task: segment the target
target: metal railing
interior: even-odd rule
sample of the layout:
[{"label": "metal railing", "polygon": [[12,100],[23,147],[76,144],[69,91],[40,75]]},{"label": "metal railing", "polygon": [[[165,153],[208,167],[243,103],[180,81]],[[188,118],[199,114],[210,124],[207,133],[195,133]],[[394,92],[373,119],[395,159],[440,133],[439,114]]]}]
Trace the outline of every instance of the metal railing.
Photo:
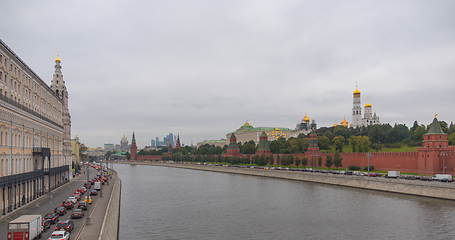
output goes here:
[{"label": "metal railing", "polygon": [[44,176],[44,171],[42,170],[37,170],[35,171],[12,175],[1,177],[0,178],[0,188],[13,185],[16,184],[25,182],[29,180],[31,180]]}]

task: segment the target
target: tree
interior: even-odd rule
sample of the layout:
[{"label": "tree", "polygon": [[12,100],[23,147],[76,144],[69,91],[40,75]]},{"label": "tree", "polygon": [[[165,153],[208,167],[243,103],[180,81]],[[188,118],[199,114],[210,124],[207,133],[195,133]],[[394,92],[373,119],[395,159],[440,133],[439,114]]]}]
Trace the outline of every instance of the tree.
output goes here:
[{"label": "tree", "polygon": [[336,168],[338,168],[342,166],[342,158],[339,152],[336,152],[334,156],[334,160],[333,162]]},{"label": "tree", "polygon": [[255,154],[256,150],[256,143],[252,140],[250,141],[243,143],[245,144],[240,145],[240,152],[243,154]]},{"label": "tree", "polygon": [[323,150],[328,150],[330,148],[331,144],[330,139],[326,136],[318,136],[318,144],[320,149]]},{"label": "tree", "polygon": [[337,136],[333,138],[333,143],[335,147],[335,149],[337,152],[341,152],[343,151],[343,147],[345,143],[345,138],[342,136]]},{"label": "tree", "polygon": [[449,143],[451,145],[455,145],[455,132],[451,133],[448,137]]},{"label": "tree", "polygon": [[329,168],[333,165],[332,157],[329,155],[327,155],[325,165],[328,169]]},{"label": "tree", "polygon": [[288,152],[291,153],[301,153],[302,151],[302,147],[300,139],[294,138],[289,138],[288,141]]},{"label": "tree", "polygon": [[308,159],[305,157],[304,157],[301,162],[302,165],[305,166],[308,164]]},{"label": "tree", "polygon": [[447,123],[448,122],[443,121],[439,121],[441,127],[443,131],[443,132],[447,133],[449,129],[449,127]]}]

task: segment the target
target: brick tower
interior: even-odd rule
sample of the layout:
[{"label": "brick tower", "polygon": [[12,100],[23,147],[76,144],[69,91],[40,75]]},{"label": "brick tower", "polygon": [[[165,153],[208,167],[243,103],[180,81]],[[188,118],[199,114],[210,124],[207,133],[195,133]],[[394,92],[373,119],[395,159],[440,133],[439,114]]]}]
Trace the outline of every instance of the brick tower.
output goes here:
[{"label": "brick tower", "polygon": [[236,136],[233,134],[231,134],[230,141],[230,143],[227,149],[225,156],[240,156],[240,149],[237,143]]},{"label": "brick tower", "polygon": [[318,142],[318,138],[317,134],[313,131],[313,132],[309,134],[309,145],[305,154],[309,161],[310,166],[315,167],[319,165],[318,161],[321,156],[321,154],[319,150]]},{"label": "brick tower", "polygon": [[424,174],[447,173],[453,173],[453,167],[449,159],[445,159],[445,157],[451,150],[448,145],[448,135],[444,133],[436,116],[433,121],[429,127],[428,132],[424,135],[423,146],[417,149],[419,153],[418,158],[418,166],[419,172]]},{"label": "brick tower", "polygon": [[135,136],[135,134],[133,131],[132,140],[132,141],[130,149],[131,160],[137,160],[137,148]]},{"label": "brick tower", "polygon": [[259,139],[258,147],[256,153],[256,154],[261,155],[270,155],[272,154],[270,149],[270,145],[268,139],[267,134],[263,131]]},{"label": "brick tower", "polygon": [[176,146],[175,147],[176,149],[180,149],[181,148],[180,137],[179,139],[179,134],[178,134],[176,142]]}]

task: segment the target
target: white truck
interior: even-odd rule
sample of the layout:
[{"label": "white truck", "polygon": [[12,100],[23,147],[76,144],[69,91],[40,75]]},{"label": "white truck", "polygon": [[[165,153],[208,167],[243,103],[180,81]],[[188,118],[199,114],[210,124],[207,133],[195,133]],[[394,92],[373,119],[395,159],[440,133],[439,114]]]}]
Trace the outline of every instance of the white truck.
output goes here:
[{"label": "white truck", "polygon": [[101,182],[98,181],[94,183],[94,189],[98,191],[102,190],[101,189]]},{"label": "white truck", "polygon": [[40,238],[43,231],[42,222],[42,215],[23,215],[8,223],[8,227],[7,240],[32,240]]},{"label": "white truck", "polygon": [[389,178],[398,178],[400,175],[400,171],[388,171],[387,176]]},{"label": "white truck", "polygon": [[452,175],[448,174],[434,174],[436,175],[432,177],[432,180],[444,182],[452,182],[453,180],[453,179]]}]

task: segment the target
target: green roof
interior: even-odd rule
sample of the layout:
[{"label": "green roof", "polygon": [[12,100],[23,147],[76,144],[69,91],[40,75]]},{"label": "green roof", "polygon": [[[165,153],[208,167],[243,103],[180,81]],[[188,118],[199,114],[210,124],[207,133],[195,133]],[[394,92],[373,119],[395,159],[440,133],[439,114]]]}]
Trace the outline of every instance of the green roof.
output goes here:
[{"label": "green roof", "polygon": [[425,134],[445,134],[442,129],[438,120],[436,119],[438,118],[434,118],[433,122],[430,125],[427,133]]},{"label": "green roof", "polygon": [[277,129],[283,131],[291,131],[291,129],[289,128],[272,127],[253,127],[251,128],[241,128],[238,130],[255,131],[272,131]]}]

